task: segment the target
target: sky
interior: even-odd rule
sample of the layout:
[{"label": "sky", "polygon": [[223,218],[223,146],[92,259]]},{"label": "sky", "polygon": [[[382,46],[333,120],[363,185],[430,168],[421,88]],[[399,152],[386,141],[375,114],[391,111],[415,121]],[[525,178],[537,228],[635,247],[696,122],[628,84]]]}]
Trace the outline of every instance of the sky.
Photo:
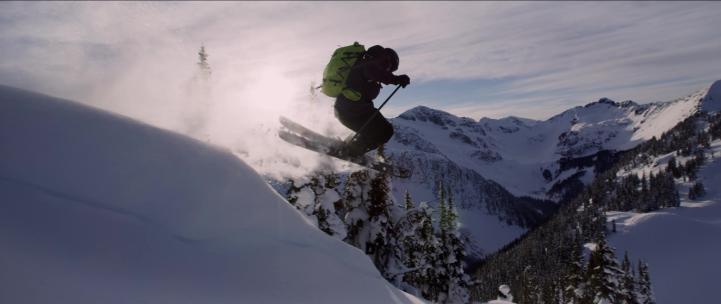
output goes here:
[{"label": "sky", "polygon": [[[198,131],[190,125],[203,125],[203,137],[227,143],[236,140],[244,126],[262,126],[268,134],[278,115],[285,115],[320,126],[319,120],[336,134],[344,131],[333,118],[331,98],[310,93],[309,87],[320,82],[322,71],[334,48],[357,41],[369,47],[376,44],[395,49],[401,58],[398,73],[410,75],[411,85],[399,91],[382,111],[389,118],[421,104],[475,119],[515,116],[544,120],[569,108],[607,97],[618,101],[631,100],[641,103],[670,100],[688,95],[721,78],[721,2],[410,2],[0,2],[0,83],[76,100],[169,129],[190,133]],[[212,72],[209,82],[198,79],[198,49],[204,44]],[[388,86],[381,95],[376,105],[393,89]]]}]

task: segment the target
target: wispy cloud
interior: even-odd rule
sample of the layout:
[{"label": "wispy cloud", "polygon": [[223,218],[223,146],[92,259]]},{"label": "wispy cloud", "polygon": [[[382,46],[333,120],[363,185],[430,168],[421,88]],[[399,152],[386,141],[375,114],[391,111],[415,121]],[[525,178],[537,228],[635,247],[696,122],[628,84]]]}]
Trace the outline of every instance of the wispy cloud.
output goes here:
[{"label": "wispy cloud", "polygon": [[[642,102],[676,98],[721,78],[720,2],[527,2],[124,2],[0,2],[0,82],[76,99],[172,129],[181,129],[184,115],[199,108],[197,98],[188,98],[187,86],[196,71],[197,49],[203,43],[210,54],[213,86],[205,111],[213,140],[232,145],[246,125],[272,124],[279,113],[294,115],[340,134],[347,131],[332,119],[331,100],[322,96],[319,103],[308,104],[308,86],[319,78],[333,48],[356,41],[369,45],[378,44],[395,48],[402,58],[399,72],[411,75],[412,84],[396,96],[384,113],[392,116],[421,103],[473,118],[513,115],[544,119],[565,109],[606,96],[615,99],[632,99]],[[326,119],[309,118],[322,112]]]}]

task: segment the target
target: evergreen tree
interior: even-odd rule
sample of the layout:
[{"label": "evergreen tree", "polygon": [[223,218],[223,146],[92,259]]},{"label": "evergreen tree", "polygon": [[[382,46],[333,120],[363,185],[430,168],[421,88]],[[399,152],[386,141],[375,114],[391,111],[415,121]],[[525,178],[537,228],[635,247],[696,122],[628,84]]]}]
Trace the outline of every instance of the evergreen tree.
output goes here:
[{"label": "evergreen tree", "polygon": [[538,285],[533,272],[531,266],[526,266],[521,274],[520,281],[520,288],[518,302],[521,303],[537,303],[541,302],[538,296]]},{"label": "evergreen tree", "polygon": [[348,177],[343,192],[343,197],[344,207],[347,211],[344,218],[348,231],[345,241],[350,244],[366,252],[368,223],[369,217],[365,202],[368,200],[367,195],[369,187],[369,182],[370,178],[368,169],[351,173]]},{"label": "evergreen tree", "polygon": [[690,200],[695,200],[704,196],[706,192],[702,182],[698,181],[696,182],[695,182],[693,186],[689,189],[688,196]]},{"label": "evergreen tree", "polygon": [[204,45],[201,45],[201,47],[198,53],[199,59],[198,63],[197,64],[201,72],[201,77],[205,80],[206,80],[210,77],[211,71],[210,64],[209,66],[208,59],[209,56],[205,49]]},{"label": "evergreen tree", "polygon": [[341,197],[335,188],[338,186],[338,177],[333,173],[325,173],[318,176],[315,183],[311,184],[315,197],[314,203],[315,203],[313,214],[316,216],[319,228],[328,234],[341,239],[345,238],[347,231],[344,223],[341,219],[343,216],[336,208],[341,205]]},{"label": "evergreen tree", "polygon": [[441,244],[434,231],[433,218],[433,209],[424,202],[419,205],[419,214],[421,218],[419,227],[419,242],[421,246],[420,260],[419,264],[418,281],[417,285],[421,291],[424,298],[433,300],[437,300],[439,296],[444,290],[443,285],[444,282],[441,276],[443,274],[438,270],[441,263]]},{"label": "evergreen tree", "polygon": [[644,261],[639,260],[638,265],[638,293],[637,300],[639,304],[654,304],[655,302],[654,296],[651,287],[650,276],[648,270],[648,266]]},{"label": "evergreen tree", "polygon": [[608,244],[604,237],[597,243],[597,247],[590,256],[588,266],[588,278],[589,290],[593,295],[593,304],[603,304],[620,303],[623,297],[623,294],[619,285],[623,273],[620,269],[614,255],[613,249]]},{"label": "evergreen tree", "polygon": [[458,214],[455,208],[453,198],[453,192],[448,187],[446,191],[447,195],[446,212],[446,222],[447,220],[446,226],[447,230],[452,231],[456,231],[458,227]]},{"label": "evergreen tree", "polygon": [[634,277],[633,270],[632,266],[628,257],[628,252],[625,252],[621,267],[623,274],[621,281],[621,285],[622,299],[623,303],[630,304],[638,304],[637,300],[636,281]]},{"label": "evergreen tree", "polygon": [[347,233],[345,225],[341,219],[341,215],[335,208],[341,203],[341,197],[335,189],[337,185],[337,176],[332,173],[328,173],[316,172],[315,175],[311,176],[309,181],[298,186],[294,180],[290,180],[290,185],[286,194],[287,200],[307,217],[316,224],[319,229],[330,235],[341,239],[345,238]]},{"label": "evergreen tree", "polygon": [[468,288],[470,285],[470,277],[464,272],[464,259],[465,257],[464,242],[458,230],[457,219],[458,215],[453,207],[454,203],[453,198],[450,191],[445,188],[442,182],[439,182],[438,187],[439,216],[438,225],[438,247],[435,249],[437,256],[434,260],[433,278],[439,286],[437,291],[431,299],[443,303],[461,303],[468,302],[470,295]]},{"label": "evergreen tree", "polygon": [[677,165],[676,158],[672,156],[668,161],[667,172],[671,173],[674,177],[675,178],[680,178],[681,174],[679,173],[681,173]]},{"label": "evergreen tree", "polygon": [[182,116],[184,132],[196,138],[207,140],[209,136],[206,129],[207,125],[208,113],[210,110],[212,97],[210,80],[211,70],[208,60],[209,55],[202,44],[198,54],[198,61],[197,63],[198,69],[186,85],[186,95],[188,104],[183,109]]},{"label": "evergreen tree", "polygon": [[419,238],[419,234],[423,219],[419,209],[414,206],[409,192],[406,191],[404,197],[404,212],[402,217],[397,222],[396,228],[400,235],[400,243],[403,247],[404,258],[403,263],[408,269],[403,271],[402,282],[406,282],[401,288],[420,297],[420,293],[416,287],[418,283],[419,279],[418,269],[422,267],[423,262],[422,255],[422,245]]},{"label": "evergreen tree", "polygon": [[404,215],[398,223],[397,228],[401,233],[401,243],[403,246],[404,260],[403,261],[406,268],[403,272],[402,280],[405,284],[398,284],[406,291],[421,297],[428,299],[437,299],[442,290],[441,286],[442,284],[438,277],[437,266],[441,264],[438,259],[439,255],[440,244],[434,233],[432,218],[433,210],[425,203],[421,203],[418,207],[414,207],[409,194],[406,194],[406,207]]},{"label": "evergreen tree", "polygon": [[[390,175],[386,172],[373,172],[368,195],[369,200],[367,204],[370,227],[370,234],[369,236],[372,241],[366,246],[366,251],[387,279],[398,275],[398,271],[404,269],[402,259],[403,253],[399,251],[399,235],[393,224],[392,213],[393,203],[390,191]],[[379,157],[383,157],[383,149],[377,151]]]},{"label": "evergreen tree", "polygon": [[577,304],[582,303],[582,299],[584,298],[586,282],[583,273],[583,265],[582,248],[579,243],[572,251],[569,270],[566,279],[566,286],[564,290],[564,304]]},{"label": "evergreen tree", "polygon": [[406,190],[404,196],[404,206],[406,211],[409,211],[413,209],[414,208],[409,191]]},{"label": "evergreen tree", "polygon": [[688,161],[687,161],[684,167],[685,167],[685,174],[688,178],[690,180],[694,180],[697,178],[698,164],[696,159],[692,159]]},{"label": "evergreen tree", "polygon": [[[648,200],[650,199],[649,186],[645,174],[644,174],[641,180],[641,192],[639,200],[637,206],[643,206],[647,204]],[[639,209],[640,208],[636,207],[635,209]]]},{"label": "evergreen tree", "polygon": [[438,188],[439,216],[439,227],[441,238],[445,238],[448,227],[448,212],[446,204],[446,195],[445,188],[442,181],[439,184]]},{"label": "evergreen tree", "polygon": [[446,236],[440,239],[445,240],[443,257],[445,258],[445,272],[448,277],[448,299],[450,303],[467,303],[470,295],[468,289],[470,282],[470,278],[465,274],[464,269],[465,265],[464,260],[466,255],[464,249],[465,245],[461,235],[458,230],[458,225],[457,220],[458,216],[454,207],[453,197],[451,191],[447,191],[448,197],[446,207]]}]

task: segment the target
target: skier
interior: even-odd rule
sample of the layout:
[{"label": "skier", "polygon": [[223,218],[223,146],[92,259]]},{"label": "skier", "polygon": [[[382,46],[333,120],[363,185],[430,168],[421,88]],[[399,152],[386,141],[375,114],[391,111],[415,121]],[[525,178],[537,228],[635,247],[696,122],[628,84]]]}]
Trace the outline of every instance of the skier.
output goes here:
[{"label": "skier", "polygon": [[344,146],[340,148],[339,154],[351,158],[359,157],[389,141],[393,134],[393,127],[374,106],[373,101],[379,94],[382,84],[390,84],[399,85],[404,88],[411,82],[408,75],[393,75],[399,65],[399,57],[393,49],[376,45],[369,48],[360,60],[356,61],[347,78],[346,87],[358,93],[360,98],[352,101],[343,94],[338,95],[334,105],[335,115],[343,125],[356,132],[357,134],[346,140]]}]

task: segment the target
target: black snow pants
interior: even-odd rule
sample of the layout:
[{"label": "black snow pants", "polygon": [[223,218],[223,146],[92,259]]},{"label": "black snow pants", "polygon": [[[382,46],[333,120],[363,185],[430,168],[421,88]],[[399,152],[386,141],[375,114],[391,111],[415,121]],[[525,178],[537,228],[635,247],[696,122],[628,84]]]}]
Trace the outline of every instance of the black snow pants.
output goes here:
[{"label": "black snow pants", "polygon": [[349,142],[347,148],[351,156],[359,156],[377,148],[381,145],[389,141],[393,134],[393,127],[374,106],[372,102],[368,101],[352,101],[347,99],[341,94],[336,100],[334,107],[336,116],[342,124],[357,133],[369,119],[372,119],[358,135],[353,142]]}]

